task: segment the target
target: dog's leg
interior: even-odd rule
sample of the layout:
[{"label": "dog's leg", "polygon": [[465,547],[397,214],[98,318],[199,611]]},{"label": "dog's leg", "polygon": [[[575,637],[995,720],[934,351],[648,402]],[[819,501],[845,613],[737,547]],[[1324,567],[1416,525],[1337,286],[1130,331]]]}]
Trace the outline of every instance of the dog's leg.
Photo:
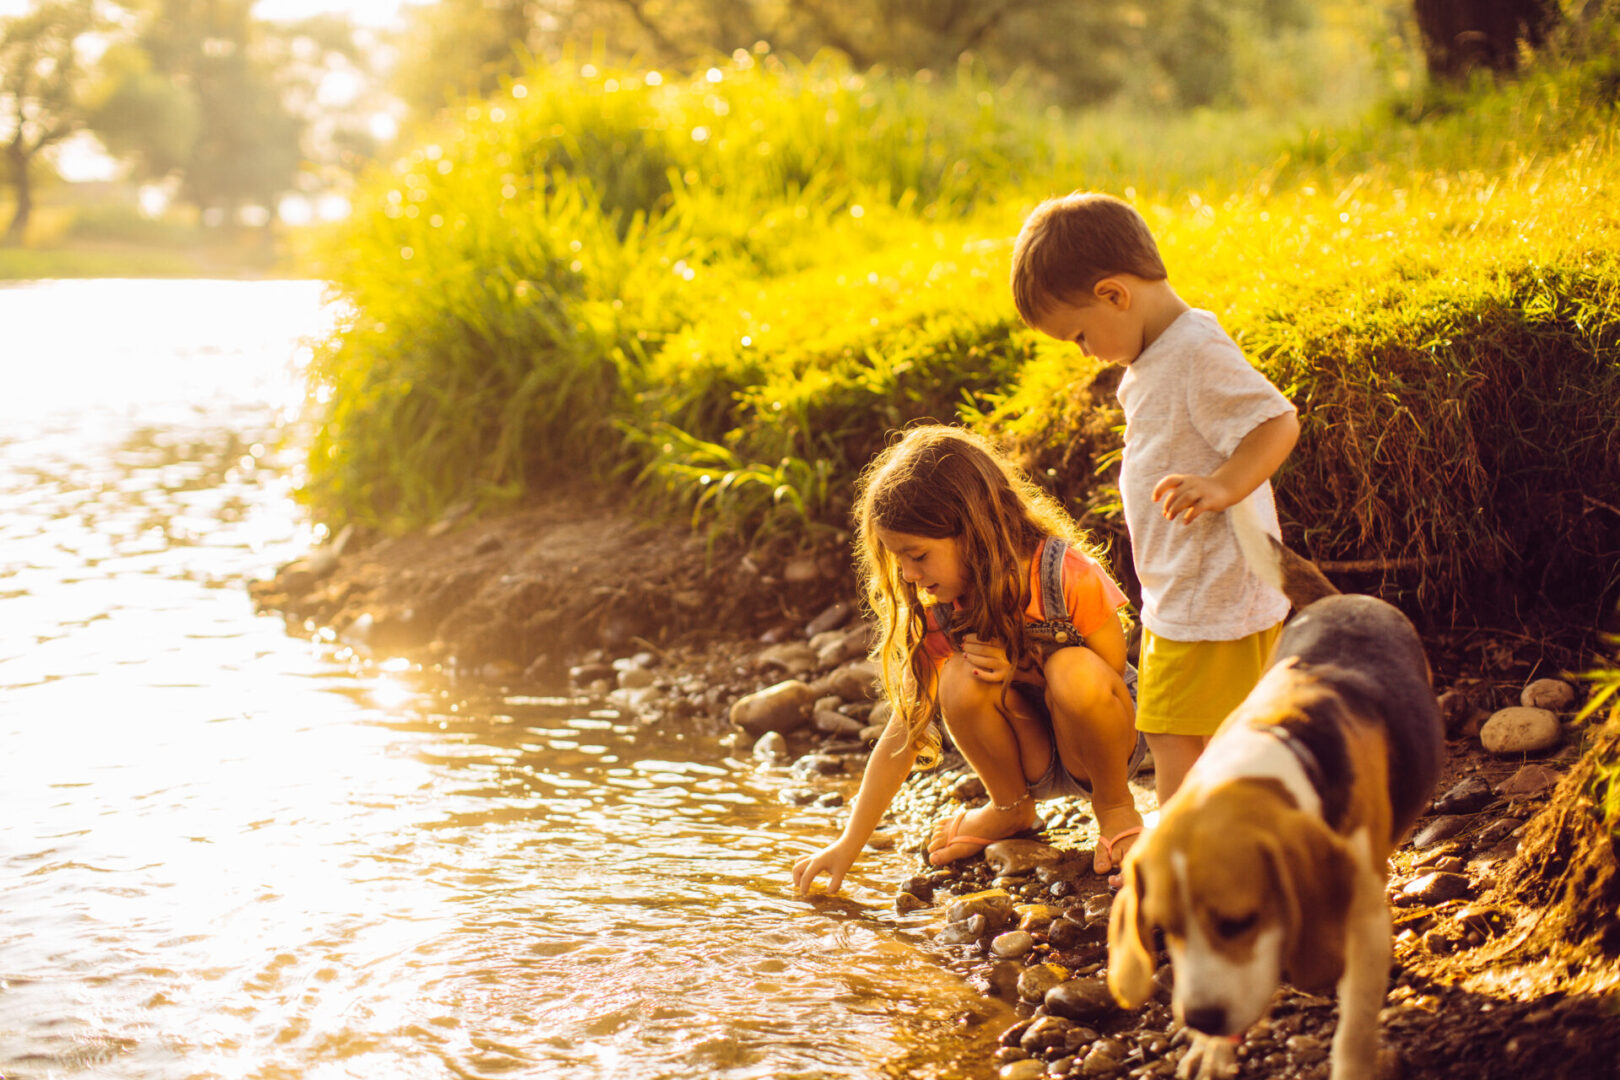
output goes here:
[{"label": "dog's leg", "polygon": [[1239,1040],[1232,1037],[1207,1035],[1196,1032],[1189,1032],[1192,1037],[1191,1045],[1179,1064],[1176,1073],[1178,1080],[1224,1080],[1235,1075],[1237,1070],[1236,1051]]},{"label": "dog's leg", "polygon": [[1379,1016],[1386,994],[1391,954],[1391,919],[1385,901],[1382,880],[1368,869],[1359,869],[1347,925],[1345,971],[1338,984],[1339,1019],[1331,1050],[1331,1080],[1371,1080],[1375,1077],[1379,1043]]}]

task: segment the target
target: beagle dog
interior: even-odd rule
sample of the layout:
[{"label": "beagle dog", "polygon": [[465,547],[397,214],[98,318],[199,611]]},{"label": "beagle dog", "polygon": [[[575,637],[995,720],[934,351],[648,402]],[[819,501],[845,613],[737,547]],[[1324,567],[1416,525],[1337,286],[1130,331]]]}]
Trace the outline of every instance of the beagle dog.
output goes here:
[{"label": "beagle dog", "polygon": [[1154,827],[1126,856],[1110,920],[1108,985],[1121,1007],[1138,1008],[1154,993],[1155,931],[1162,931],[1175,975],[1172,1003],[1175,1014],[1196,1035],[1177,1075],[1207,1078],[1232,1073],[1237,1037],[1264,1014],[1281,980],[1309,992],[1338,988],[1339,1020],[1331,1051],[1331,1080],[1371,1080],[1377,1071],[1378,1025],[1391,959],[1391,921],[1385,900],[1389,855],[1431,799],[1442,757],[1443,729],[1421,641],[1411,622],[1393,606],[1371,596],[1339,594],[1313,564],[1264,534],[1259,549],[1250,536],[1243,546],[1257,572],[1284,590],[1296,608],[1259,683],[1219,729]]}]

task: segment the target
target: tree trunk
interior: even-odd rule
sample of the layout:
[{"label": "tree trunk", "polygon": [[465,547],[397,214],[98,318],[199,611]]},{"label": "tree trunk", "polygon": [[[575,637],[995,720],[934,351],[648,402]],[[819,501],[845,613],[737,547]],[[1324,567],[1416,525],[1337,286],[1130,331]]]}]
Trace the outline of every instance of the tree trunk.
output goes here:
[{"label": "tree trunk", "polygon": [[1414,13],[1422,35],[1428,72],[1437,81],[1459,82],[1477,67],[1497,72],[1511,72],[1517,68],[1520,41],[1536,47],[1560,18],[1558,0],[1414,0]]},{"label": "tree trunk", "polygon": [[7,146],[7,156],[10,165],[13,184],[16,194],[16,208],[12,219],[0,243],[10,246],[20,246],[33,208],[33,201],[29,170],[31,154],[25,149],[20,131],[15,140]]}]

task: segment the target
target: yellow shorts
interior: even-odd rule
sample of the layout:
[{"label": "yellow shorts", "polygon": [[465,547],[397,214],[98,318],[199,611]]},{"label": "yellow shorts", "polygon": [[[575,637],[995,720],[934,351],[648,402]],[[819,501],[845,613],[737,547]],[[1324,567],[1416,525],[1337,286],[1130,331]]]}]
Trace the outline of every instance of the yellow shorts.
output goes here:
[{"label": "yellow shorts", "polygon": [[1238,640],[1180,642],[1159,637],[1144,628],[1140,658],[1140,682],[1136,716],[1136,728],[1149,734],[1211,735],[1256,684],[1280,635],[1283,623]]}]

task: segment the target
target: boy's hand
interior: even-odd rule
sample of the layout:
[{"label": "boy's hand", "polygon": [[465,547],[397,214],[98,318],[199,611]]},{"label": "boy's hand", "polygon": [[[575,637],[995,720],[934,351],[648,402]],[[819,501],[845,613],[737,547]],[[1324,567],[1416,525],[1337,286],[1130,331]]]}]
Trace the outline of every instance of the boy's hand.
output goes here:
[{"label": "boy's hand", "polygon": [[1164,477],[1155,485],[1152,495],[1154,502],[1163,502],[1163,514],[1166,519],[1188,524],[1202,514],[1223,511],[1240,499],[1229,486],[1211,476],[1172,474]]},{"label": "boy's hand", "polygon": [[963,638],[962,653],[976,678],[986,682],[997,683],[1003,682],[1010,674],[1012,666],[1003,647],[999,643],[985,641],[970,633]]}]

